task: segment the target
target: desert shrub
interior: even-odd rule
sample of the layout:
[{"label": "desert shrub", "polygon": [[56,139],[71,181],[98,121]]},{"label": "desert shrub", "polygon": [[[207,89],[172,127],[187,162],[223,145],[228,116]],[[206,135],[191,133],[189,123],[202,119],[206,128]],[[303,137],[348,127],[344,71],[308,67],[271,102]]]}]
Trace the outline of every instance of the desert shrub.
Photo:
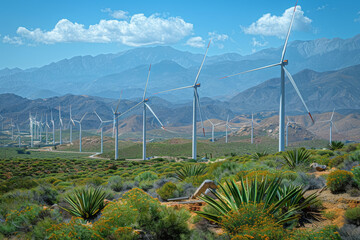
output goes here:
[{"label": "desert shrub", "polygon": [[334,156],[334,152],[330,150],[321,150],[317,151],[317,154],[321,156],[326,156],[324,155],[330,156]]},{"label": "desert shrub", "polygon": [[356,208],[351,208],[346,210],[345,215],[346,218],[348,222],[354,224],[358,226],[360,226],[360,207],[354,207]]},{"label": "desert shrub", "polygon": [[334,193],[338,193],[346,191],[346,187],[352,180],[352,173],[344,170],[337,170],[335,171],[330,173],[327,178],[327,185],[331,192]]},{"label": "desert shrub", "polygon": [[90,220],[96,217],[97,214],[103,209],[105,205],[104,201],[108,194],[100,187],[81,187],[83,188],[75,189],[72,194],[68,194],[65,198],[65,200],[70,206],[70,208],[61,208],[70,213],[70,214],[74,216],[83,218],[85,220]]},{"label": "desert shrub", "polygon": [[360,197],[360,190],[355,188],[352,188],[346,192],[352,197]]},{"label": "desert shrub", "polygon": [[333,141],[329,144],[328,148],[329,146],[329,149],[334,151],[335,150],[340,149],[344,147],[344,143],[343,143],[340,141]]},{"label": "desert shrub", "polygon": [[349,153],[350,152],[358,150],[357,149],[356,145],[354,144],[350,144],[346,146],[345,151]]},{"label": "desert shrub", "polygon": [[351,171],[352,172],[354,181],[355,181],[359,188],[360,188],[360,166],[355,166],[357,167],[353,167]]},{"label": "desert shrub", "polygon": [[49,238],[51,234],[46,230],[50,229],[53,225],[59,224],[62,219],[61,219],[60,215],[57,211],[51,210],[52,213],[55,212],[57,213],[55,214],[49,214],[49,216],[45,216],[44,218],[40,219],[34,227],[31,233],[33,239],[47,239]]},{"label": "desert shrub", "polygon": [[29,231],[32,226],[36,221],[42,209],[39,205],[31,204],[24,206],[18,210],[11,210],[5,217],[5,222],[0,224],[0,233],[1,233],[6,236],[13,234],[18,231],[22,231],[25,232]]},{"label": "desert shrub", "polygon": [[326,180],[322,177],[321,176],[317,177],[313,175],[304,173],[305,172],[298,172],[296,179],[292,181],[292,184],[300,186],[303,186],[304,189],[310,190],[323,188],[326,184]]},{"label": "desert shrub", "polygon": [[14,177],[10,179],[1,183],[0,186],[0,194],[5,193],[12,190],[19,189],[30,189],[37,186],[39,184],[30,177],[23,177],[25,178],[18,177]]},{"label": "desert shrub", "polygon": [[[167,208],[166,206],[162,206],[158,200],[153,198],[140,189],[134,188],[124,194],[122,198],[118,201],[109,203],[104,209],[100,218],[93,226],[95,232],[100,236],[104,238],[109,238],[120,227],[131,227],[142,230],[144,232],[152,239],[180,239],[182,235],[188,234],[189,230],[187,222],[190,216],[189,212],[184,209]],[[124,238],[116,238],[120,240]]]},{"label": "desert shrub", "polygon": [[323,216],[327,219],[332,220],[336,219],[338,216],[338,214],[334,211],[325,211],[324,213],[323,211]]},{"label": "desert shrub", "polygon": [[100,186],[101,185],[105,182],[101,177],[97,176],[96,176],[92,178],[88,181],[87,180],[87,184],[92,185],[96,187]]},{"label": "desert shrub", "polygon": [[348,155],[339,155],[341,156],[337,156],[331,159],[330,158],[329,164],[328,164],[330,168],[335,167],[337,167],[344,162],[347,156]]},{"label": "desert shrub", "polygon": [[147,171],[143,172],[137,175],[134,180],[139,182],[141,181],[145,181],[154,180],[158,178],[158,175],[154,172],[150,171]]},{"label": "desert shrub", "polygon": [[177,187],[174,183],[170,182],[167,182],[160,188],[156,191],[162,199],[166,200],[170,198],[175,197],[175,192],[177,191]]},{"label": "desert shrub", "polygon": [[282,239],[287,235],[286,230],[284,230],[281,224],[276,223],[276,220],[267,212],[263,210],[263,204],[243,204],[236,210],[231,212],[227,215],[222,218],[220,224],[223,229],[232,236],[234,236],[233,240],[234,239],[245,239],[248,237],[255,240],[268,238],[269,239]]},{"label": "desert shrub", "polygon": [[360,150],[354,152],[349,156],[349,160],[355,162],[356,161],[360,161]]},{"label": "desert shrub", "polygon": [[33,194],[33,199],[40,203],[41,204],[53,205],[54,204],[57,202],[57,198],[59,194],[56,190],[52,188],[52,185],[48,184],[42,184],[32,190]]},{"label": "desert shrub", "polygon": [[292,169],[296,168],[297,166],[301,164],[305,164],[309,162],[309,158],[311,157],[311,153],[310,151],[305,149],[306,148],[298,148],[300,149],[289,150],[291,151],[286,151],[284,156],[282,157],[285,159],[285,163]]},{"label": "desert shrub", "polygon": [[134,240],[139,238],[138,233],[134,231],[134,229],[130,227],[119,227],[113,232],[109,238],[112,239],[130,240]]},{"label": "desert shrub", "polygon": [[123,188],[123,184],[122,180],[120,176],[113,176],[111,177],[110,177],[108,181],[108,185],[112,190],[116,192],[120,192]]},{"label": "desert shrub", "polygon": [[337,226],[328,225],[330,226],[325,226],[324,228],[316,230],[295,230],[293,234],[289,235],[290,237],[285,239],[294,240],[299,240],[297,239],[306,240],[314,240],[318,239],[335,240],[340,240],[342,239],[338,231]]},{"label": "desert shrub", "polygon": [[139,184],[139,188],[145,191],[148,191],[149,189],[153,188],[154,182],[155,181],[141,181]]},{"label": "desert shrub", "polygon": [[100,237],[92,230],[91,226],[85,224],[87,223],[82,219],[73,217],[68,223],[62,223],[54,225],[49,229],[48,230],[50,236],[49,239],[62,240],[70,240],[75,238],[78,239],[100,239]]}]

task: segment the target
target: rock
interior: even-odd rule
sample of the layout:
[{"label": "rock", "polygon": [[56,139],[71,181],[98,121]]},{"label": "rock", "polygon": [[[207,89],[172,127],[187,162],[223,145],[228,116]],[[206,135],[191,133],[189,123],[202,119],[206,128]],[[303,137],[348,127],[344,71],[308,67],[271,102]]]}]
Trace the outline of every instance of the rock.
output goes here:
[{"label": "rock", "polygon": [[191,197],[191,199],[195,199],[196,198],[202,194],[204,193],[205,194],[208,189],[209,188],[213,189],[217,189],[217,187],[215,183],[211,180],[205,180],[195,192]]}]

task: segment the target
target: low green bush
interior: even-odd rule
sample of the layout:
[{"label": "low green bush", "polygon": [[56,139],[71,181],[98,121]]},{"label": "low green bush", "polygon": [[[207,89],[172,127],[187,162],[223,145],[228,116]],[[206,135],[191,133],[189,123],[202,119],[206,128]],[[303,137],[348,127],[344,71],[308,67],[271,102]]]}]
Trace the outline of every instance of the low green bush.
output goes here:
[{"label": "low green bush", "polygon": [[334,226],[330,225],[318,230],[296,230],[292,233],[288,239],[291,240],[316,240],[320,239],[329,240],[340,240],[342,239],[339,234],[338,231],[337,226]]},{"label": "low green bush", "polygon": [[346,191],[346,187],[351,183],[353,176],[354,175],[350,172],[343,170],[337,170],[335,171],[330,173],[327,178],[327,185],[331,192],[334,193],[339,193],[344,192]]},{"label": "low green bush", "polygon": [[151,171],[144,171],[146,172],[142,172],[136,176],[134,180],[139,182],[142,181],[154,180],[158,178],[158,176],[155,172]]},{"label": "low green bush", "polygon": [[349,223],[354,224],[358,226],[360,226],[360,207],[354,207],[356,208],[351,208],[346,210],[345,215],[346,218]]},{"label": "low green bush", "polygon": [[123,182],[120,176],[113,176],[108,179],[108,185],[112,190],[116,192],[120,192],[123,188]]},{"label": "low green bush", "polygon": [[177,188],[175,184],[171,182],[167,182],[160,188],[156,190],[157,194],[159,194],[159,195],[162,199],[166,200],[170,198],[176,197],[175,193],[177,192]]},{"label": "low green bush", "polygon": [[359,188],[360,188],[360,164],[359,166],[353,167],[351,171],[352,172],[354,181],[355,181]]}]

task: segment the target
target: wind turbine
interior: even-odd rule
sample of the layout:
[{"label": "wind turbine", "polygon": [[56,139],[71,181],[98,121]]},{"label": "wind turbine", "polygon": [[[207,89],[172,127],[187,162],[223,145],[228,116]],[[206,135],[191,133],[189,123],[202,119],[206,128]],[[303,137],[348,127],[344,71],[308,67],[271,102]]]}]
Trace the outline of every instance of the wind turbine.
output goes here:
[{"label": "wind turbine", "polygon": [[52,126],[53,140],[53,145],[55,145],[55,125],[53,117],[52,110],[51,111],[51,122]]},{"label": "wind turbine", "polygon": [[2,124],[2,132],[3,130],[3,120],[5,119],[1,114],[0,116]]},{"label": "wind turbine", "polygon": [[46,138],[46,142],[44,143],[48,144],[48,130],[50,127],[48,123],[47,114],[46,115],[45,126]]},{"label": "wind turbine", "polygon": [[199,97],[198,95],[197,88],[200,87],[200,83],[197,83],[201,71],[206,58],[207,53],[211,42],[211,39],[209,42],[205,53],[201,64],[197,74],[193,85],[182,87],[177,88],[169,90],[159,92],[157,93],[161,93],[173,91],[180,90],[180,89],[193,88],[194,91],[193,96],[193,116],[192,137],[192,157],[193,159],[197,159],[197,143],[196,128],[197,118],[196,113],[198,108],[200,115],[203,131],[204,137],[205,135],[205,130],[203,124],[200,107]]},{"label": "wind turbine", "polygon": [[143,150],[142,152],[143,160],[146,160],[146,113],[147,107],[159,123],[164,130],[165,130],[164,126],[151,108],[148,104],[149,99],[147,98],[146,97],[146,93],[149,79],[150,75],[151,67],[151,63],[150,65],[146,83],[145,87],[142,101],[141,101],[120,115],[119,117],[131,111],[141,104],[143,104]]},{"label": "wind turbine", "polygon": [[78,123],[79,125],[79,152],[82,152],[82,122],[84,118],[87,114],[88,113],[85,113],[82,118],[78,121],[79,120],[73,120],[73,121]]},{"label": "wind turbine", "polygon": [[14,140],[14,136],[13,131],[15,126],[14,125],[12,119],[11,120],[11,124],[10,122],[11,130],[11,140],[13,141]]},{"label": "wind turbine", "polygon": [[254,124],[260,125],[258,123],[254,121],[254,115],[252,112],[251,117],[250,125],[251,129],[251,144],[255,143],[254,142]]},{"label": "wind turbine", "polygon": [[334,122],[333,123],[333,118],[335,110],[335,108],[334,108],[330,119],[328,120],[322,121],[318,121],[319,123],[321,122],[325,122],[323,123],[329,122],[330,124],[329,138],[329,142],[331,145],[332,139],[332,128],[334,125],[335,130],[338,131]]},{"label": "wind turbine", "polygon": [[207,118],[207,119],[210,123],[212,126],[212,142],[214,142],[214,134],[215,126],[217,126],[221,124],[221,122],[216,124],[214,124],[211,120]]},{"label": "wind turbine", "polygon": [[103,127],[106,123],[110,123],[114,121],[112,120],[103,121],[97,113],[95,110],[94,112],[98,118],[99,118],[100,122],[99,128],[101,129],[101,153],[103,153]]},{"label": "wind turbine", "polygon": [[225,142],[228,143],[228,129],[230,129],[232,133],[233,132],[234,132],[232,128],[229,123],[229,114],[227,117],[227,120],[225,124],[225,130],[226,134],[225,138]]},{"label": "wind turbine", "polygon": [[118,117],[120,114],[120,112],[118,112],[119,107],[122,95],[122,91],[121,91],[118,103],[116,108],[114,112],[113,110],[113,115],[115,126],[115,160],[119,159],[118,158]]},{"label": "wind turbine", "polygon": [[59,126],[60,140],[59,144],[61,145],[62,143],[62,132],[63,122],[61,116],[61,107],[59,104]]},{"label": "wind turbine", "polygon": [[71,104],[70,106],[70,118],[69,122],[70,134],[70,143],[72,143],[72,124],[75,126],[74,120],[72,118],[72,113]]},{"label": "wind turbine", "polygon": [[35,146],[33,144],[33,120],[30,112],[29,114],[29,126],[30,136],[31,142],[30,140],[30,145],[31,147]]},{"label": "wind turbine", "polygon": [[286,132],[286,147],[288,147],[288,140],[289,130],[288,129],[290,124],[293,123],[297,123],[294,121],[290,121],[289,117],[287,116]]},{"label": "wind turbine", "polygon": [[279,151],[285,151],[284,141],[285,113],[285,74],[289,79],[295,90],[300,98],[308,113],[313,123],[315,122],[295,82],[291,75],[285,67],[288,63],[288,60],[284,60],[285,55],[287,47],[288,41],[292,27],[296,11],[297,3],[296,3],[293,12],[292,18],[290,24],[285,41],[282,52],[281,58],[279,63],[277,63],[258,68],[246,71],[228,76],[222,78],[222,79],[242,74],[256,71],[277,66],[281,66],[281,81],[280,96],[279,119]]}]

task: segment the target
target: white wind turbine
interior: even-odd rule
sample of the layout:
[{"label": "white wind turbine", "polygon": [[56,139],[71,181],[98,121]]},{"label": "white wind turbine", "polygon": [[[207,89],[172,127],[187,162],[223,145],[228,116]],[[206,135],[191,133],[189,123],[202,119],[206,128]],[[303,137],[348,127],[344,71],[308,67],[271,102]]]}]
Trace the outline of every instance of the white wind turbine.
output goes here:
[{"label": "white wind turbine", "polygon": [[211,120],[207,118],[207,119],[210,123],[212,126],[212,142],[214,142],[214,136],[215,126],[217,126],[223,123],[220,123],[222,122],[215,124],[211,121]]},{"label": "white wind turbine", "polygon": [[14,138],[14,130],[13,132],[15,125],[14,126],[13,122],[11,118],[11,124],[10,122],[11,130],[11,139],[13,142]]},{"label": "white wind turbine", "polygon": [[149,109],[150,111],[159,123],[164,131],[165,129],[163,125],[152,109],[148,104],[149,99],[147,98],[146,97],[146,93],[149,79],[150,75],[151,67],[151,63],[150,65],[146,83],[145,87],[142,101],[141,101],[120,115],[119,117],[131,111],[142,104],[143,106],[143,150],[142,152],[143,160],[146,160],[146,110]]},{"label": "white wind turbine", "polygon": [[46,135],[45,139],[45,143],[48,144],[48,130],[50,127],[48,123],[48,120],[47,115],[46,113],[45,126],[45,135],[46,133],[45,137]]},{"label": "white wind turbine", "polygon": [[121,102],[122,92],[123,91],[121,91],[118,103],[116,108],[114,112],[113,110],[113,116],[115,128],[115,160],[119,159],[118,158],[118,134],[119,136],[118,131],[118,123],[120,112],[118,112],[120,103]]},{"label": "white wind turbine", "polygon": [[334,122],[333,121],[334,111],[335,113],[335,108],[334,108],[330,118],[329,120],[322,121],[318,121],[320,124],[321,122],[325,123],[329,122],[330,127],[329,134],[329,142],[331,145],[332,139],[332,128],[334,125],[335,130],[338,132],[338,131]]},{"label": "white wind turbine", "polygon": [[79,152],[82,152],[82,122],[85,117],[87,114],[86,112],[80,120],[72,120],[75,122],[79,124]]},{"label": "white wind turbine", "polygon": [[227,117],[227,120],[225,124],[225,134],[226,132],[225,138],[225,142],[228,143],[228,130],[229,128],[231,132],[234,132],[232,128],[233,128],[229,123],[229,114]]},{"label": "white wind turbine", "polygon": [[70,118],[69,122],[70,134],[70,143],[72,143],[72,126],[74,125],[75,127],[75,125],[74,121],[72,117],[72,113],[71,104],[70,106]]},{"label": "white wind turbine", "polygon": [[189,88],[193,88],[194,91],[193,96],[193,116],[192,137],[192,157],[193,159],[197,159],[197,137],[196,132],[197,128],[196,124],[197,122],[197,118],[196,113],[198,108],[200,114],[201,122],[203,130],[203,134],[205,135],[205,132],[202,119],[200,107],[199,96],[197,90],[198,87],[200,87],[200,84],[198,83],[198,79],[205,61],[206,57],[211,41],[212,40],[210,40],[205,53],[201,64],[197,74],[193,85],[182,87],[164,91],[158,92],[159,93],[169,92],[172,91]]},{"label": "white wind turbine", "polygon": [[290,121],[289,117],[287,116],[286,132],[286,147],[288,147],[288,140],[289,130],[288,129],[290,124],[293,123],[297,123],[294,121]]},{"label": "white wind turbine", "polygon": [[61,146],[62,142],[62,132],[63,122],[61,116],[61,107],[59,104],[59,127],[60,141],[59,143]]},{"label": "white wind turbine", "polygon": [[52,138],[53,142],[53,145],[55,145],[55,122],[54,122],[52,110],[51,111],[51,120],[52,128],[53,140]]},{"label": "white wind turbine", "polygon": [[99,128],[101,129],[101,153],[103,153],[103,129],[104,125],[107,125],[105,124],[110,123],[114,121],[112,120],[103,121],[97,113],[95,110],[94,112],[98,118],[99,118],[100,122]]},{"label": "white wind turbine", "polygon": [[252,112],[250,124],[251,130],[251,144],[255,143],[254,142],[254,124],[260,125],[255,121],[254,120],[254,115]]},{"label": "white wind turbine", "polygon": [[31,115],[31,113],[29,113],[29,127],[31,140],[30,145],[32,147],[34,147],[34,124],[33,120],[34,121]]},{"label": "white wind turbine", "polygon": [[262,67],[246,71],[228,76],[222,78],[226,78],[246,73],[273,67],[277,66],[281,66],[281,83],[280,96],[279,119],[279,151],[284,151],[285,149],[284,133],[285,123],[285,74],[286,74],[306,109],[313,123],[314,121],[310,112],[292,76],[285,67],[288,63],[288,60],[284,60],[287,47],[288,41],[292,27],[296,11],[297,1],[293,11],[292,18],[290,24],[287,34],[279,63],[277,63]]},{"label": "white wind turbine", "polygon": [[0,113],[0,119],[2,123],[2,126],[1,130],[3,131],[3,120],[5,119]]}]

